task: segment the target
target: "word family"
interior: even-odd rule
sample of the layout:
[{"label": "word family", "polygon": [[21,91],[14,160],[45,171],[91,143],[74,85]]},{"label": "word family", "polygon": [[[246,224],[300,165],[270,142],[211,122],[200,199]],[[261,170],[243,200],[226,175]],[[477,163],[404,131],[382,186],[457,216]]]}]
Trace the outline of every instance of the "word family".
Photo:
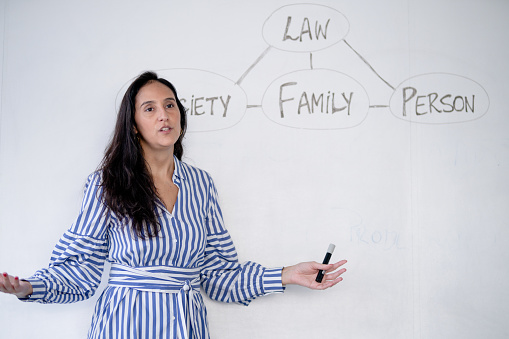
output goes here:
[{"label": "word family", "polygon": [[348,115],[350,115],[350,109],[354,93],[337,92],[331,91],[316,93],[307,91],[286,95],[286,91],[283,93],[286,87],[298,85],[298,82],[288,82],[280,85],[279,98],[279,105],[281,118],[284,118],[287,113],[290,112],[299,114],[304,113],[312,114],[316,112],[320,113],[333,114],[344,111]]}]

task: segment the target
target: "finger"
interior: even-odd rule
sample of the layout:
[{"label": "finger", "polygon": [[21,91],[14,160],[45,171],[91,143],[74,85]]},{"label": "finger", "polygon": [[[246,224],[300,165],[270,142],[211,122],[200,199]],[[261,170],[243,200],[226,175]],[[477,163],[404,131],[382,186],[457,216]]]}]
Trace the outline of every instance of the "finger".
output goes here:
[{"label": "finger", "polygon": [[343,265],[347,263],[347,260],[342,260],[335,263],[325,265],[321,264],[323,268],[320,268],[320,270],[325,270],[326,273],[332,272],[336,270]]},{"label": "finger", "polygon": [[335,285],[343,280],[343,278],[339,277],[337,279],[333,280],[324,281],[321,283],[317,283],[311,288],[318,290],[324,290],[334,286]]},{"label": "finger", "polygon": [[344,259],[345,260],[341,260],[336,263],[338,266],[338,267],[343,265],[347,263],[348,261]]},{"label": "finger", "polygon": [[338,277],[337,279],[331,280],[326,281],[324,288],[325,289],[329,288],[334,286],[340,282],[344,280],[343,279],[342,277]]},{"label": "finger", "polygon": [[340,275],[345,272],[343,272],[339,274],[334,273],[332,276],[326,276],[326,277],[323,282],[324,287],[327,288],[331,287],[335,285],[344,280]]},{"label": "finger", "polygon": [[341,276],[341,275],[346,272],[346,268],[341,269],[341,270],[326,274],[324,277],[323,281],[320,283],[315,282],[316,286],[311,287],[318,290],[323,290],[332,287],[342,281],[344,280]]},{"label": "finger", "polygon": [[342,266],[347,263],[347,260],[341,260],[333,264],[333,270],[334,270]]},{"label": "finger", "polygon": [[4,278],[5,280],[4,275],[6,273],[2,273],[0,276],[0,291],[5,293],[6,291],[4,284]]},{"label": "finger", "polygon": [[337,278],[347,271],[347,269],[346,268],[342,268],[342,269],[328,273],[324,276],[325,280],[333,280]]},{"label": "finger", "polygon": [[14,277],[14,282],[13,287],[15,291],[19,291],[20,289],[20,284],[19,277],[15,276],[17,277]]},{"label": "finger", "polygon": [[2,275],[2,283],[3,287],[2,292],[9,293],[13,293],[13,287],[11,282],[9,278],[9,276],[5,271]]}]

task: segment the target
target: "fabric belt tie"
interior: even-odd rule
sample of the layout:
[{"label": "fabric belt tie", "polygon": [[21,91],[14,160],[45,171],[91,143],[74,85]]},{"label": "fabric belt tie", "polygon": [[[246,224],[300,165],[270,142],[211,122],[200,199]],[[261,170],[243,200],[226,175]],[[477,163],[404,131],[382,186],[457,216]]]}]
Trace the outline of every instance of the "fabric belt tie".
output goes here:
[{"label": "fabric belt tie", "polygon": [[109,286],[126,287],[141,291],[164,293],[177,294],[178,311],[181,319],[185,319],[185,325],[177,321],[178,330],[181,339],[189,339],[190,325],[194,328],[198,328],[195,310],[200,306],[200,268],[184,268],[168,266],[133,267],[122,265],[114,262],[111,267],[109,281]]}]

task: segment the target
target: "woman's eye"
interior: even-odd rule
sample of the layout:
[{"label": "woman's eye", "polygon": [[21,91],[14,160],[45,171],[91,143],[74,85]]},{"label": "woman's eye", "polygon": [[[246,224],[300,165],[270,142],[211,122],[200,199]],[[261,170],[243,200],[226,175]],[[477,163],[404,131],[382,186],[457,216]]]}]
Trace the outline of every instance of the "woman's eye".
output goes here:
[{"label": "woman's eye", "polygon": [[152,112],[153,110],[153,108],[152,107],[148,107],[144,110],[147,112]]},{"label": "woman's eye", "polygon": [[170,104],[172,103],[168,104],[167,103],[166,108],[173,108],[174,106],[174,104]]}]

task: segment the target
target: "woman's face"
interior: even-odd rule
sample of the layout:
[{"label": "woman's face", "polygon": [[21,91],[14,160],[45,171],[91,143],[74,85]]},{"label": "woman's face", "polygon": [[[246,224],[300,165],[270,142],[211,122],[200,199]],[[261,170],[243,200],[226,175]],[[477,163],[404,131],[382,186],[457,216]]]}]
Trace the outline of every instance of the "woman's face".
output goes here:
[{"label": "woman's face", "polygon": [[135,99],[135,114],[134,118],[136,124],[135,129],[140,137],[140,142],[143,148],[144,152],[168,150],[173,154],[173,147],[180,135],[181,130],[180,121],[180,114],[174,93],[169,87],[157,81],[151,81],[140,89]]}]

